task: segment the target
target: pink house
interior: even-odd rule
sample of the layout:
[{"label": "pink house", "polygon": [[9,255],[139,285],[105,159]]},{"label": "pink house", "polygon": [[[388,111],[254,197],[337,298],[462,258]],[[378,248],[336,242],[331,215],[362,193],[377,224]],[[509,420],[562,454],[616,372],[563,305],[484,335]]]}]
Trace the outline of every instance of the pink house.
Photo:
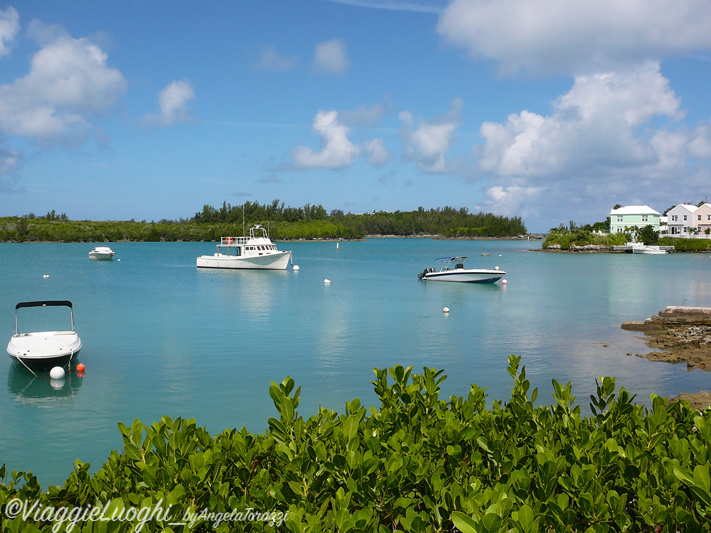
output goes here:
[{"label": "pink house", "polygon": [[707,203],[697,209],[693,214],[693,227],[698,229],[698,233],[705,234],[707,230],[711,230],[711,205]]}]

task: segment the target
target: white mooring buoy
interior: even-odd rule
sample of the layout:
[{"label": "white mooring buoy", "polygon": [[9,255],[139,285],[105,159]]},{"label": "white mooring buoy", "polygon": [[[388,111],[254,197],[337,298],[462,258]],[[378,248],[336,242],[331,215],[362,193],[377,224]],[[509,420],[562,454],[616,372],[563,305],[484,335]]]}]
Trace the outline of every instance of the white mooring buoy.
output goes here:
[{"label": "white mooring buoy", "polygon": [[331,282],[332,281],[328,279],[324,279],[324,284],[330,284]]},{"label": "white mooring buoy", "polygon": [[448,307],[444,307],[443,309],[443,313],[445,314],[449,314],[450,310]]},{"label": "white mooring buoy", "polygon": [[58,380],[64,378],[65,374],[64,368],[57,366],[53,367],[50,371],[50,378],[54,380]]},{"label": "white mooring buoy", "polygon": [[299,271],[299,266],[297,265],[293,265],[292,270],[295,271]]}]

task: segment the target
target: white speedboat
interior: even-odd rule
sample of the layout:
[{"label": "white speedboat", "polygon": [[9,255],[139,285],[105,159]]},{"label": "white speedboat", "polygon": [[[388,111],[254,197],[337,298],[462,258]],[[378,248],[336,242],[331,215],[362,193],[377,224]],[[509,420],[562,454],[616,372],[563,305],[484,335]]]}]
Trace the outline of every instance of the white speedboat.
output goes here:
[{"label": "white speedboat", "polygon": [[475,283],[495,283],[505,276],[505,271],[501,270],[497,267],[493,269],[464,269],[464,262],[466,256],[456,256],[452,257],[443,257],[436,260],[442,265],[439,270],[432,268],[426,269],[418,275],[419,280],[428,281],[462,282]]},{"label": "white speedboat", "polygon": [[292,256],[292,251],[281,251],[273,244],[268,235],[267,230],[260,225],[256,225],[249,229],[249,237],[222,237],[220,242],[217,246],[217,252],[213,255],[203,255],[197,258],[197,268],[235,269],[286,270]]},{"label": "white speedboat", "polygon": [[632,245],[632,253],[635,254],[661,255],[668,254],[669,250],[665,248],[659,246],[645,245],[642,244]]},{"label": "white speedboat", "polygon": [[89,258],[92,260],[112,260],[115,253],[110,247],[102,246],[97,246],[89,252]]},{"label": "white speedboat", "polygon": [[[70,364],[71,360],[82,349],[82,343],[75,329],[72,302],[64,300],[58,301],[45,301],[22,302],[17,304],[15,310],[15,324],[14,333],[7,346],[7,352],[11,357],[30,370],[47,370],[55,366],[64,366]],[[18,327],[18,310],[24,308],[45,307],[69,307],[71,330],[40,331],[21,333]]]}]

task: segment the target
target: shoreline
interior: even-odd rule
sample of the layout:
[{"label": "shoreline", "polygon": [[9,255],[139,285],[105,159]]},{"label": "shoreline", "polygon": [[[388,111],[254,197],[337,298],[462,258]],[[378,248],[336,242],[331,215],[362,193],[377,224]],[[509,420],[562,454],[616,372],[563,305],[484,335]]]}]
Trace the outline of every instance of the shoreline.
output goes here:
[{"label": "shoreline", "polygon": [[[645,333],[641,338],[652,351],[648,353],[634,355],[651,361],[675,364],[685,363],[688,370],[698,369],[711,372],[711,307],[697,307],[670,306],[644,321],[628,321],[621,324],[622,329]],[[688,400],[694,409],[704,409],[711,406],[711,391],[699,391],[692,393],[682,393],[669,401]]]}]

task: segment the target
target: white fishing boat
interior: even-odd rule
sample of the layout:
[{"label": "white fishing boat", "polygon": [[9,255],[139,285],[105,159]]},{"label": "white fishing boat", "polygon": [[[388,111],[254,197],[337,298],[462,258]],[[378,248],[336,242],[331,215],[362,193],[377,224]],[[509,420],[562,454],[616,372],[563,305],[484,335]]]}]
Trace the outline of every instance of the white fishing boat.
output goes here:
[{"label": "white fishing boat", "polygon": [[[7,346],[7,352],[12,358],[30,370],[47,370],[55,366],[64,366],[70,364],[72,359],[82,349],[82,343],[75,329],[72,302],[64,300],[58,301],[42,301],[22,302],[17,304],[15,310],[15,324],[14,333]],[[18,309],[40,307],[44,308],[51,307],[62,307],[67,306],[70,312],[70,330],[39,331],[22,333],[18,328]]]},{"label": "white fishing boat", "polygon": [[292,251],[279,251],[270,239],[267,230],[260,225],[254,225],[249,231],[249,237],[222,237],[220,242],[217,246],[217,252],[213,255],[203,255],[197,258],[197,268],[233,269],[282,270],[286,269],[292,257]]},{"label": "white fishing boat", "polygon": [[112,260],[115,253],[110,247],[102,246],[97,246],[89,252],[89,258],[92,260]]},{"label": "white fishing boat", "polygon": [[421,280],[428,281],[462,282],[467,283],[495,283],[505,276],[505,271],[501,270],[497,266],[493,269],[468,269],[464,268],[464,262],[467,256],[459,256],[437,258],[436,261],[442,265],[438,270],[434,268],[427,268],[417,276]]}]

